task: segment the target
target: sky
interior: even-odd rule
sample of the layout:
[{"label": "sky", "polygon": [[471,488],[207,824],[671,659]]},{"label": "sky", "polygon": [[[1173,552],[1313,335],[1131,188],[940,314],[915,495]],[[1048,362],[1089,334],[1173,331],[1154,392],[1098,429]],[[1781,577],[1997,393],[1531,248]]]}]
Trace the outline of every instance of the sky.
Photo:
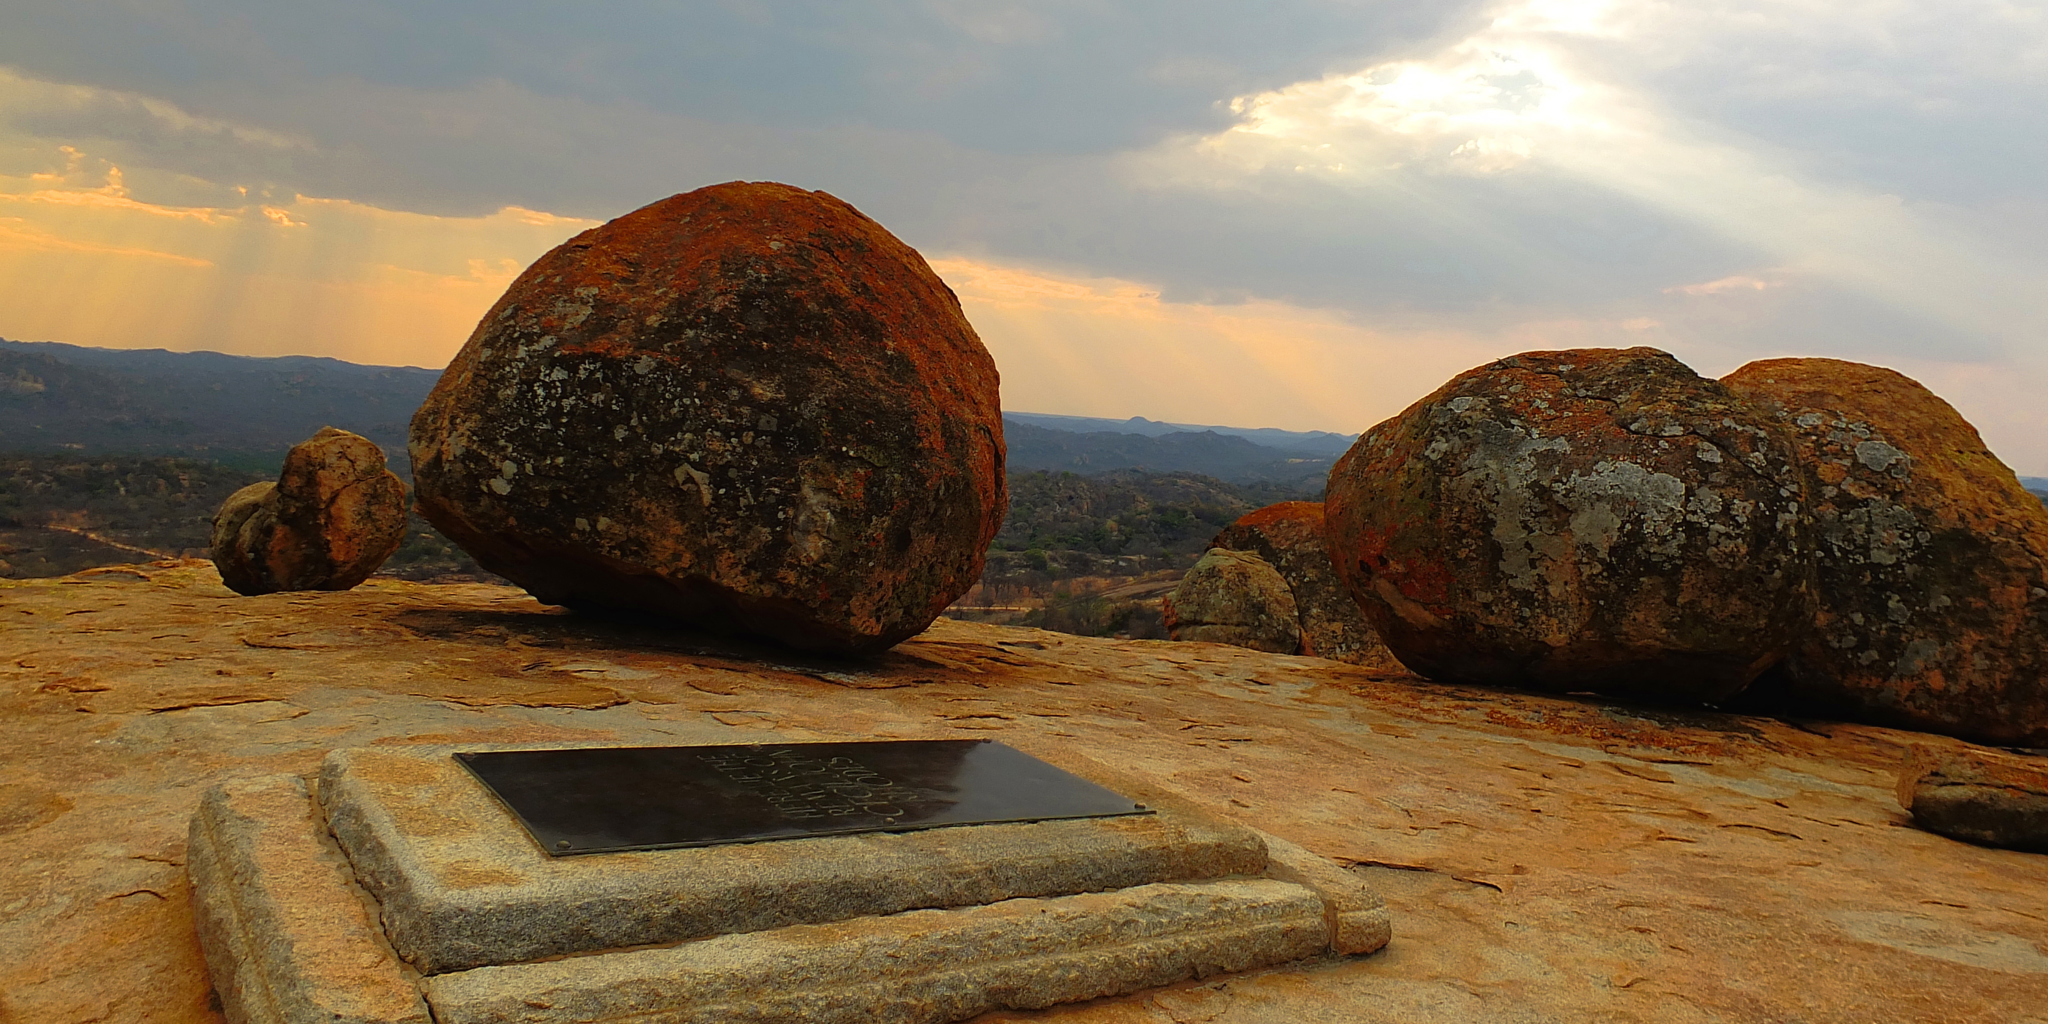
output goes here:
[{"label": "sky", "polygon": [[114,347],[332,356],[362,362],[441,367],[522,267],[574,233],[674,193],[733,179],[784,181],[843,197],[918,248],[956,292],[1001,369],[1006,409],[1354,433],[1392,415],[1459,371],[1520,350],[1650,344],[1715,377],[1757,357],[1824,355],[1899,368],[1954,403],[2020,473],[2048,474],[2048,4],[1797,0],[1235,0],[745,2],[433,3],[188,0],[11,0],[0,17],[0,337]]}]

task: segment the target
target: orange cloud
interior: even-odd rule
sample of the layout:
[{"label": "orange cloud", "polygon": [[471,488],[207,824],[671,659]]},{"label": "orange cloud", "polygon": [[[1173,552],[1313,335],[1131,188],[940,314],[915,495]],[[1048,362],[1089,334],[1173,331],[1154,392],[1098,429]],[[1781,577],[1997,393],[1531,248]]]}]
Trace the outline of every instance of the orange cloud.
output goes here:
[{"label": "orange cloud", "polygon": [[1121,418],[1137,414],[1169,421],[1359,431],[1405,407],[1458,371],[1504,353],[1502,339],[1445,329],[1380,330],[1360,325],[1342,314],[1270,301],[1217,305],[1165,302],[1154,288],[1120,279],[1071,277],[962,258],[933,259],[932,266],[953,288],[1003,373],[1004,406],[1014,410]]},{"label": "orange cloud", "polygon": [[540,253],[595,222],[514,207],[477,217],[442,217],[389,210],[345,200],[300,197],[217,207],[163,205],[131,196],[118,167],[105,166],[102,184],[81,180],[86,155],[66,147],[64,172],[0,179],[0,336],[103,346],[214,350],[246,354],[317,354],[364,362],[441,366],[518,271]]}]

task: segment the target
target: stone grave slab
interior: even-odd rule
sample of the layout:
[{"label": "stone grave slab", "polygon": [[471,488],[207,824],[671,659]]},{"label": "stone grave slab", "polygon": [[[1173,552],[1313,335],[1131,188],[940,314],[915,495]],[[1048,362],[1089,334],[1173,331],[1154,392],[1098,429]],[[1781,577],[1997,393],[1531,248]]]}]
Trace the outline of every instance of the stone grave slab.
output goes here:
[{"label": "stone grave slab", "polygon": [[690,851],[650,851],[604,854],[602,862],[549,856],[444,747],[335,751],[323,764],[319,792],[329,823],[364,884],[383,906],[386,929],[401,956],[430,973],[589,951],[924,909],[982,905],[1008,899],[1106,890],[1150,883],[1261,874],[1266,868],[1267,848],[1255,832],[1196,812],[1165,794],[1124,793],[1155,812],[1144,816],[993,825],[705,847]]},{"label": "stone grave slab", "polygon": [[202,942],[231,1022],[388,1021],[438,1020],[956,1020],[995,1008],[1029,1008],[1126,992],[1193,977],[1378,949],[1390,936],[1385,907],[1365,883],[1333,863],[1067,757],[1060,766],[1153,812],[1134,816],[979,825],[578,856],[551,856],[452,754],[488,748],[413,747],[333,751],[312,788],[290,777],[239,782],[209,792],[194,820],[192,869]]}]

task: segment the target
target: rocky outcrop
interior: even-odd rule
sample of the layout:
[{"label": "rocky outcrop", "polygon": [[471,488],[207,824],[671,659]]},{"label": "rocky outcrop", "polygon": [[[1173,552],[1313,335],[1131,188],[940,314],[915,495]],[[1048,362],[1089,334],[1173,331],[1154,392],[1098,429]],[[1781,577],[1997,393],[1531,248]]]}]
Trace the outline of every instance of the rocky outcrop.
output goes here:
[{"label": "rocky outcrop", "polygon": [[407,519],[404,484],[387,467],[382,449],[364,437],[330,426],[287,452],[278,481],[253,484],[231,494],[213,519],[211,553],[225,583],[240,594],[255,595],[282,591],[347,590],[363,582],[385,562],[403,541]]},{"label": "rocky outcrop", "polygon": [[411,448],[422,514],[481,563],[551,604],[657,612],[700,628],[743,630],[805,649],[873,653],[917,633],[976,581],[1006,505],[997,370],[949,291],[917,253],[838,198],[778,184],[729,183],[669,198],[577,236],[535,262],[486,316],[413,420]]},{"label": "rocky outcrop", "polygon": [[1319,502],[1295,502],[1272,504],[1244,516],[1215,536],[1212,547],[1254,554],[1276,569],[1286,584],[1297,609],[1301,642],[1297,653],[1385,670],[1397,670],[1401,667],[1360,612],[1357,603],[1335,575],[1324,542],[1324,505]]},{"label": "rocky outcrop", "polygon": [[1326,498],[1327,540],[1335,569],[1400,662],[1433,679],[1694,701],[1715,701],[1739,691],[1791,649],[1811,614],[1813,583],[1802,505],[1803,483],[1789,439],[1777,422],[1660,350],[1640,348],[1530,352],[1469,371],[1366,434],[1333,468]]},{"label": "rocky outcrop", "polygon": [[2048,854],[2048,758],[1977,749],[1946,749],[1915,747],[1901,768],[1897,793],[1901,806],[1912,813],[1916,822],[1930,831],[1977,844]]},{"label": "rocky outcrop", "polygon": [[1790,431],[1814,484],[1808,507],[1813,524],[1819,602],[1814,627],[1797,648],[1781,683],[1793,700],[1828,714],[2006,744],[2048,745],[2048,513],[1955,410],[1915,381],[1889,369],[1833,359],[1777,359],[1749,363],[1723,380],[1734,393],[1766,410]]},{"label": "rocky outcrop", "polygon": [[[211,786],[266,775],[314,776],[335,747],[728,744],[870,738],[993,738],[1069,768],[1088,762],[1334,860],[1380,889],[1399,928],[1386,952],[1082,1004],[1049,1016],[1065,1024],[1472,1022],[2018,1022],[2048,1006],[2048,857],[1974,846],[1910,827],[1892,792],[1901,750],[1922,738],[1875,726],[1792,724],[1702,712],[1669,715],[1595,701],[1431,685],[1344,665],[1220,646],[1097,638],[948,621],[874,659],[828,666],[713,640],[677,643],[656,625],[562,614],[509,587],[374,579],[352,591],[237,602],[206,564],[113,567],[64,579],[0,581],[0,719],[8,729],[0,777],[0,1021],[221,1024],[195,930],[188,824]],[[295,907],[341,921],[357,907]],[[569,858],[600,874],[615,856]],[[469,864],[479,885],[494,883],[489,865]]]},{"label": "rocky outcrop", "polygon": [[1221,643],[1274,653],[1297,653],[1302,643],[1296,602],[1285,580],[1275,568],[1255,554],[1212,547],[1162,601],[1163,617],[1172,640]]}]

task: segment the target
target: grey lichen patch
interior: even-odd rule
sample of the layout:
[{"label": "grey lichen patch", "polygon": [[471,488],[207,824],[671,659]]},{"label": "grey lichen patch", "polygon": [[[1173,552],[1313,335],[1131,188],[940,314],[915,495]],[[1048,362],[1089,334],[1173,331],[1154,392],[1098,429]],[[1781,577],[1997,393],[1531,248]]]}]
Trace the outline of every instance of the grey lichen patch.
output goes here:
[{"label": "grey lichen patch", "polygon": [[1605,561],[1626,527],[1638,548],[1654,559],[1677,558],[1681,553],[1681,532],[1686,486],[1679,478],[1626,461],[1604,461],[1596,463],[1588,474],[1574,472],[1561,490],[1560,500],[1572,513],[1569,521],[1575,543]]},{"label": "grey lichen patch", "polygon": [[1896,464],[1900,464],[1903,470],[1910,473],[1910,458],[1905,453],[1894,447],[1881,441],[1869,440],[1857,444],[1855,450],[1857,461],[1867,468],[1880,473],[1889,470]]}]

